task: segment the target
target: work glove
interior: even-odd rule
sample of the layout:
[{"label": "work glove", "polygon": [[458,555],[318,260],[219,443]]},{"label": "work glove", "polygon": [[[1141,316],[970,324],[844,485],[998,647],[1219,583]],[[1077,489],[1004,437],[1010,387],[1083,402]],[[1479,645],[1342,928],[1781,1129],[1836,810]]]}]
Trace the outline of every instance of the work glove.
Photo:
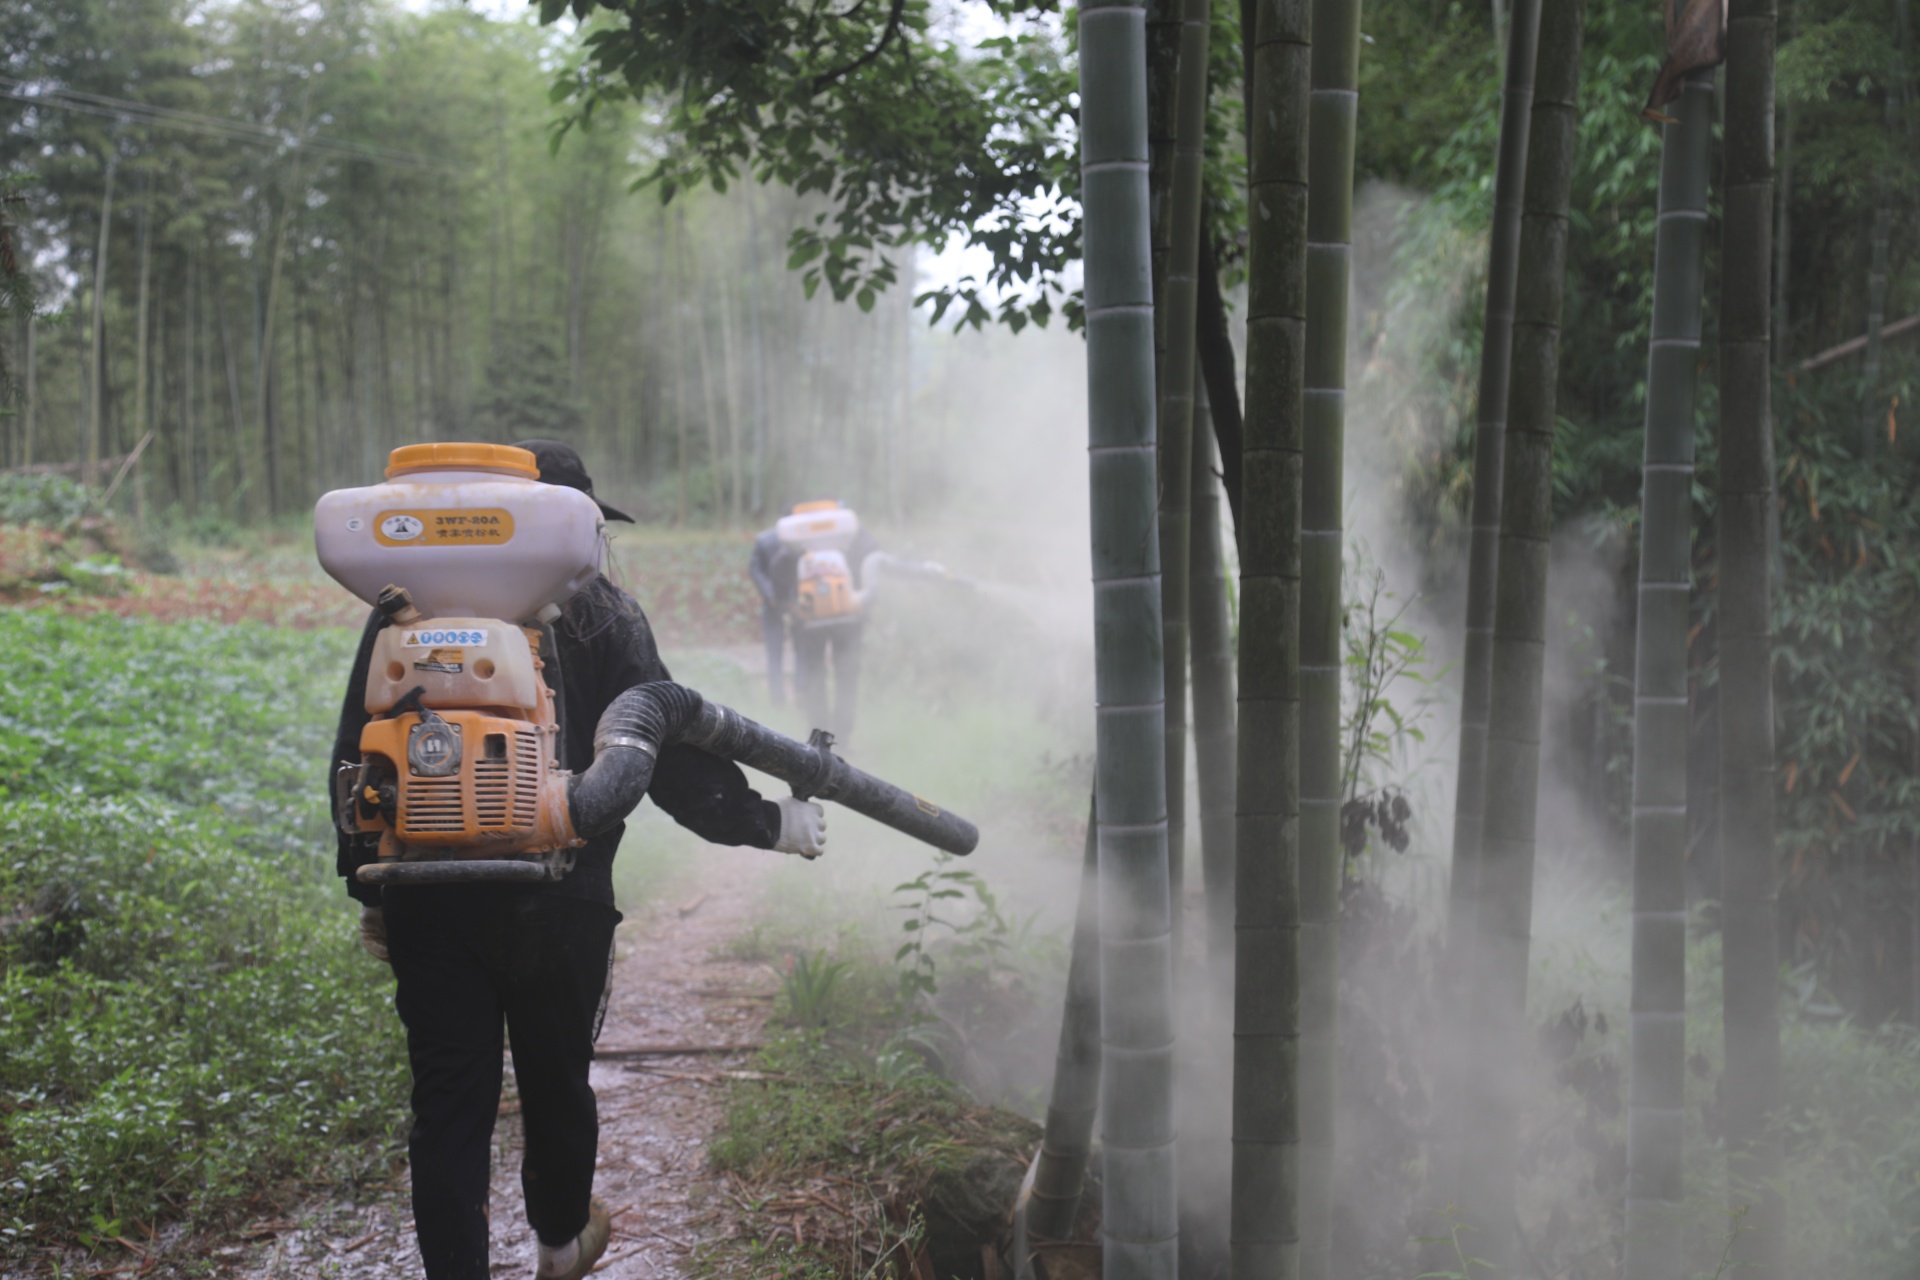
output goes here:
[{"label": "work glove", "polygon": [[386,927],[382,908],[365,904],[361,909],[358,925],[359,937],[362,945],[375,959],[384,963],[389,961]]},{"label": "work glove", "polygon": [[781,830],[774,847],[776,851],[798,855],[809,860],[819,857],[824,852],[826,843],[826,824],[824,809],[816,803],[791,797],[785,797],[774,800],[781,813]]}]

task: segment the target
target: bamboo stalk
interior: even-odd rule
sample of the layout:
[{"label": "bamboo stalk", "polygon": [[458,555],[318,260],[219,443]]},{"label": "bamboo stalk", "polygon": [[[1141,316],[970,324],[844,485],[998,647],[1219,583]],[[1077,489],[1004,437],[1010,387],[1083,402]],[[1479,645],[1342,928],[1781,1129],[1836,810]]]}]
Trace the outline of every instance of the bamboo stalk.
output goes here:
[{"label": "bamboo stalk", "polygon": [[[1476,409],[1455,796],[1443,989],[1456,1017],[1464,1017],[1472,996],[1465,980],[1476,938],[1473,914],[1481,854],[1486,779],[1485,762],[1503,463],[1508,412],[1514,303],[1541,0],[1515,0],[1508,19]],[[1431,1212],[1453,1198],[1466,1142],[1464,1105],[1453,1105],[1443,1115],[1426,1197]],[[1463,1099],[1473,1067],[1469,1045],[1450,1042],[1439,1047],[1442,1096]],[[1424,1270],[1436,1271],[1455,1263],[1440,1241],[1450,1224],[1436,1219],[1425,1228]]]},{"label": "bamboo stalk", "polygon": [[1103,1217],[1105,1275],[1112,1280],[1172,1280],[1178,1246],[1172,1117],[1172,968],[1166,827],[1162,646],[1155,474],[1153,329],[1147,167],[1144,11],[1135,0],[1095,0],[1080,9],[1081,136],[1096,699],[1096,763],[1101,917]]},{"label": "bamboo stalk", "polygon": [[204,300],[197,244],[189,241],[185,270],[187,279],[182,342],[182,459],[183,497],[188,510],[198,510],[199,478],[197,470],[197,440],[205,382]]},{"label": "bamboo stalk", "polygon": [[1475,887],[1476,945],[1469,979],[1474,1009],[1468,1026],[1484,1069],[1473,1073],[1465,1116],[1471,1141],[1463,1174],[1461,1203],[1484,1256],[1496,1267],[1512,1266],[1513,1201],[1518,1140],[1517,1102],[1501,1068],[1521,1061],[1527,1046],[1525,1003],[1532,907],[1551,504],[1551,470],[1571,177],[1574,155],[1584,0],[1542,6],[1519,256],[1498,559],[1481,872]]},{"label": "bamboo stalk", "polygon": [[[135,395],[134,430],[143,434],[149,431],[149,334],[152,198],[150,177],[143,191],[137,276],[136,315]],[[136,477],[136,517],[144,524],[144,504],[140,499],[144,487]]]},{"label": "bamboo stalk", "polygon": [[[1063,1015],[1042,1145],[1025,1217],[1029,1239],[1062,1240],[1070,1239],[1080,1203],[1098,1106],[1101,1064],[1100,1041],[1098,822],[1097,799],[1090,803],[1081,878],[1072,940]],[[1026,1260],[1015,1259],[1016,1270]]]},{"label": "bamboo stalk", "polygon": [[1490,237],[1475,426],[1460,721],[1449,901],[1449,937],[1457,967],[1459,948],[1471,945],[1474,890],[1479,861],[1485,785],[1485,740],[1488,710],[1494,599],[1500,519],[1500,494],[1511,368],[1511,342],[1524,182],[1541,0],[1516,0],[1509,21]]},{"label": "bamboo stalk", "polygon": [[1190,480],[1195,350],[1195,319],[1208,66],[1209,0],[1181,0],[1172,40],[1176,51],[1174,126],[1167,222],[1169,240],[1162,288],[1155,294],[1156,328],[1161,348],[1158,366],[1159,529],[1162,572],[1163,680],[1166,696],[1166,752],[1169,865],[1175,948],[1179,952],[1185,903],[1187,686],[1189,619]]},{"label": "bamboo stalk", "polygon": [[[264,306],[257,335],[255,380],[256,416],[262,433],[267,492],[267,511],[269,516],[278,515],[279,493],[278,452],[272,400],[275,389],[273,378],[279,289],[286,241],[300,190],[300,161],[304,153],[296,148],[291,162],[289,180],[284,195],[271,255]],[[304,97],[298,134],[303,136],[307,128],[309,109]]]},{"label": "bamboo stalk", "polygon": [[1241,456],[1243,452],[1239,380],[1235,371],[1236,360],[1223,299],[1209,221],[1203,207],[1197,273],[1197,309],[1196,358],[1204,376],[1213,431],[1217,441],[1222,492],[1230,511],[1237,546],[1241,521],[1239,506],[1242,496]]},{"label": "bamboo stalk", "polygon": [[1221,527],[1221,494],[1210,422],[1210,401],[1203,376],[1195,379],[1191,467],[1190,609],[1193,722],[1199,807],[1197,817],[1204,897],[1204,944],[1210,989],[1230,993],[1232,980],[1235,751],[1234,655]]},{"label": "bamboo stalk", "polygon": [[[693,287],[690,291],[698,299],[694,322],[701,391],[713,502],[713,512],[716,522],[724,519],[727,509],[725,489],[726,472],[724,465],[721,420],[714,384],[707,307],[707,289]],[[685,230],[683,209],[680,231],[684,246]]]},{"label": "bamboo stalk", "polygon": [[689,449],[689,431],[687,419],[686,319],[687,276],[685,258],[684,206],[678,212],[673,233],[663,225],[661,231],[663,237],[673,234],[674,262],[672,275],[675,304],[673,322],[673,359],[677,492],[676,527],[687,525],[689,500],[688,483]]},{"label": "bamboo stalk", "polygon": [[1183,971],[1180,1142],[1180,1184],[1185,1269],[1225,1259],[1230,1198],[1232,1059],[1217,1048],[1232,1026],[1234,775],[1235,736],[1232,635],[1220,529],[1221,507],[1205,377],[1195,376],[1191,434],[1189,571],[1193,741],[1198,786],[1196,818],[1202,898],[1197,924],[1198,946],[1188,943]]},{"label": "bamboo stalk", "polygon": [[[1883,428],[1883,413],[1879,390],[1882,359],[1882,331],[1885,321],[1885,301],[1887,293],[1892,212],[1884,201],[1876,210],[1871,227],[1865,350],[1861,374],[1862,398],[1860,407],[1861,423],[1860,447],[1862,456],[1871,457],[1878,449],[1878,438]],[[1892,113],[1889,105],[1889,125]]]},{"label": "bamboo stalk", "polygon": [[768,483],[769,390],[765,339],[762,321],[761,275],[764,268],[764,256],[759,229],[757,183],[747,188],[751,269],[748,276],[749,292],[748,306],[749,340],[753,369],[753,448],[749,507],[753,516],[758,519],[766,508]]},{"label": "bamboo stalk", "polygon": [[727,467],[730,481],[727,513],[731,524],[738,526],[742,518],[743,505],[741,429],[740,384],[732,303],[732,280],[727,280],[719,288],[721,318],[723,383],[727,420]]},{"label": "bamboo stalk", "polygon": [[1729,7],[1720,316],[1721,418],[1717,516],[1720,782],[1725,1070],[1722,1083],[1731,1209],[1743,1213],[1732,1243],[1732,1264],[1749,1280],[1780,1280],[1786,1224],[1779,1186],[1781,1158],[1769,1121],[1779,1102],[1780,1053],[1771,632],[1771,546],[1776,489],[1771,408],[1768,296],[1775,22],[1774,0],[1733,0]]},{"label": "bamboo stalk", "polygon": [[29,312],[26,323],[25,419],[21,465],[30,466],[34,463],[38,418],[37,349],[37,316]]},{"label": "bamboo stalk", "polygon": [[[1876,453],[1886,413],[1880,391],[1882,356],[1881,342],[1888,286],[1889,256],[1893,214],[1889,185],[1883,173],[1881,185],[1881,203],[1875,214],[1871,236],[1866,349],[1862,372],[1863,396],[1861,408],[1863,457]],[[1895,16],[1894,81],[1883,94],[1885,125],[1890,133],[1896,131],[1906,113],[1905,104],[1907,73],[1905,64],[1906,12],[1904,0],[1896,0]]]},{"label": "bamboo stalk", "polygon": [[88,463],[87,484],[97,485],[100,462],[104,447],[104,294],[107,274],[114,182],[117,165],[117,143],[110,140],[106,163],[94,266],[90,316],[88,393],[86,397],[87,425],[86,458]]},{"label": "bamboo stalk", "polygon": [[1359,0],[1314,0],[1311,78],[1304,385],[1300,632],[1299,849],[1301,1237],[1301,1275],[1308,1280],[1325,1280],[1331,1269],[1338,965],[1337,932],[1344,856],[1339,836],[1343,792],[1340,711],[1344,651],[1341,636],[1345,396],[1353,174],[1358,102]]},{"label": "bamboo stalk", "polygon": [[1238,535],[1241,558],[1235,853],[1234,1053],[1230,1270],[1232,1280],[1288,1280],[1300,1274],[1300,1143],[1298,1072],[1300,1024],[1299,827],[1301,488],[1306,301],[1309,81],[1313,8],[1310,0],[1280,0],[1258,6],[1250,52],[1248,327]]},{"label": "bamboo stalk", "polygon": [[1663,132],[1645,418],[1636,648],[1632,796],[1632,935],[1625,1266],[1627,1280],[1681,1280],[1683,1273],[1682,1207],[1685,1062],[1685,885],[1689,744],[1688,647],[1691,589],[1691,495],[1693,479],[1696,377],[1702,316],[1709,149],[1714,102],[1711,70],[1689,74]]},{"label": "bamboo stalk", "polygon": [[[1791,246],[1792,221],[1791,217],[1792,181],[1796,114],[1791,101],[1779,105],[1778,177],[1776,195],[1775,230],[1773,243],[1774,263],[1773,273],[1772,358],[1783,362],[1787,359],[1791,325],[1790,320]],[[1790,22],[1789,13],[1783,13],[1778,20],[1784,29]],[[1901,21],[1903,43],[1906,23]]]}]

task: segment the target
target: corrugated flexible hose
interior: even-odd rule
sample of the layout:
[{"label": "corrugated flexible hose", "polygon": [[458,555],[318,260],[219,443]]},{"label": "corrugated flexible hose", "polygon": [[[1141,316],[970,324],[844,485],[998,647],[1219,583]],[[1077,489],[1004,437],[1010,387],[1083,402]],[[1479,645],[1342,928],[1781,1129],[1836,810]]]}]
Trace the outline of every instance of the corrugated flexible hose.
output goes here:
[{"label": "corrugated flexible hose", "polygon": [[575,832],[587,837],[625,818],[646,792],[659,749],[677,741],[757,769],[791,785],[796,796],[833,801],[946,852],[965,855],[976,847],[979,835],[973,824],[924,799],[854,767],[833,753],[825,741],[803,743],[770,729],[681,685],[654,681],[625,690],[606,710],[596,731],[594,763],[571,788],[570,803]]},{"label": "corrugated flexible hose", "polygon": [[[833,754],[824,734],[805,744],[774,731],[686,687],[665,681],[636,685],[614,698],[596,727],[593,763],[569,784],[569,813],[575,833],[589,838],[623,821],[646,795],[661,749],[680,742],[768,773],[791,786],[797,797],[833,801],[944,851],[963,856],[976,848],[979,833],[973,824],[935,804],[860,770]],[[546,863],[509,858],[385,863],[362,869],[361,880],[383,883],[540,880],[551,876]]]}]

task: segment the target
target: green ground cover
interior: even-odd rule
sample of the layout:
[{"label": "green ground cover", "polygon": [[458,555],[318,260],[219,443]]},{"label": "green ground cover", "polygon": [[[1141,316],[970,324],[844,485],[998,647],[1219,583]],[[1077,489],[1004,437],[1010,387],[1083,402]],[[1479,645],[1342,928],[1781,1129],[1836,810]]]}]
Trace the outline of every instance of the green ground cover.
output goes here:
[{"label": "green ground cover", "polygon": [[[209,1225],[271,1211],[301,1186],[390,1180],[405,1124],[406,1071],[388,974],[358,948],[351,905],[334,874],[322,785],[326,755],[356,633],[339,627],[299,628],[108,614],[58,599],[0,615],[0,873],[0,1268],[39,1249],[87,1244],[113,1257],[113,1235],[137,1239],[168,1220]],[[698,851],[699,840],[647,806],[637,814],[615,873],[623,906],[660,887]],[[772,720],[755,672],[682,643],[667,650],[679,678]],[[284,546],[247,552],[195,547],[193,582],[255,584],[306,569]]]},{"label": "green ground cover", "polygon": [[263,1191],[289,1178],[346,1178],[387,1165],[404,1112],[404,1065],[385,972],[357,947],[348,904],[333,874],[321,776],[353,635],[339,630],[294,631],[12,610],[0,617],[0,900],[0,1250],[18,1255],[33,1247],[141,1234],[158,1219],[207,1220],[260,1208]]}]

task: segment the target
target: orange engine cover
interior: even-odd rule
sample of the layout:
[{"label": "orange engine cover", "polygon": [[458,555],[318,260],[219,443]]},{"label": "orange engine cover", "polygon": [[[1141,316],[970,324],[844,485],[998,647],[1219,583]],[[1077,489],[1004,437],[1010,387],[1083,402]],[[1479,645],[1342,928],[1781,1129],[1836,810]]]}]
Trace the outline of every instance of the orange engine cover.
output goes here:
[{"label": "orange engine cover", "polygon": [[436,711],[456,732],[461,746],[458,767],[444,776],[420,776],[408,764],[409,735],[422,718],[413,712],[370,722],[363,728],[359,744],[364,761],[390,769],[396,786],[392,825],[382,817],[360,819],[361,830],[391,832],[402,845],[442,849],[465,846],[469,856],[484,857],[563,848],[576,843],[566,823],[563,777],[551,769],[551,731],[534,722],[468,710]]}]

